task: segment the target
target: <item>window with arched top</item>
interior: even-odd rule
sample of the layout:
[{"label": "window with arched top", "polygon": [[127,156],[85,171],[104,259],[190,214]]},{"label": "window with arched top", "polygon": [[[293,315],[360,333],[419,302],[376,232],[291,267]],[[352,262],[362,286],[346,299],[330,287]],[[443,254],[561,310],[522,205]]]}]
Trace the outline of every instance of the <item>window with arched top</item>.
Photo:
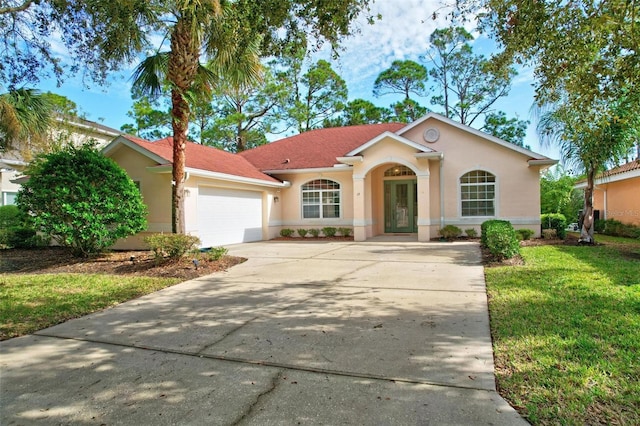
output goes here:
[{"label": "window with arched top", "polygon": [[406,176],[415,176],[415,173],[409,168],[403,165],[397,165],[395,166],[390,168],[385,171],[384,174],[385,177]]},{"label": "window with arched top", "polygon": [[306,183],[302,185],[302,218],[340,218],[340,183],[326,179],[318,179]]},{"label": "window with arched top", "polygon": [[496,197],[495,185],[496,179],[494,174],[481,170],[474,170],[463,175],[460,179],[461,207],[461,215],[469,217],[478,216],[495,216],[495,195]]}]

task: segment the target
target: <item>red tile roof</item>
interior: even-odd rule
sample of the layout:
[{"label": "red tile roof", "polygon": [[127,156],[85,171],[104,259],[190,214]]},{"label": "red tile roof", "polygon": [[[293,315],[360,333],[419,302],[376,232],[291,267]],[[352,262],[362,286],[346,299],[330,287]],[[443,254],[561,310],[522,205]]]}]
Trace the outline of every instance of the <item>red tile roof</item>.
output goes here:
[{"label": "red tile roof", "polygon": [[303,133],[277,141],[243,152],[239,154],[261,170],[282,170],[331,167],[337,163],[336,157],[341,157],[377,136],[386,131],[395,132],[407,125],[402,123],[384,123],[377,124],[318,129]]},{"label": "red tile roof", "polygon": [[[195,169],[238,176],[272,182],[279,182],[278,180],[261,172],[248,161],[244,158],[238,155],[211,147],[189,142],[186,147],[186,167]],[[173,137],[168,137],[154,142],[150,142],[127,134],[125,138],[165,160],[167,165],[172,163],[173,155]]]},{"label": "red tile roof", "polygon": [[640,169],[640,159],[627,163],[604,172],[598,176],[598,178],[611,176],[631,171]]}]

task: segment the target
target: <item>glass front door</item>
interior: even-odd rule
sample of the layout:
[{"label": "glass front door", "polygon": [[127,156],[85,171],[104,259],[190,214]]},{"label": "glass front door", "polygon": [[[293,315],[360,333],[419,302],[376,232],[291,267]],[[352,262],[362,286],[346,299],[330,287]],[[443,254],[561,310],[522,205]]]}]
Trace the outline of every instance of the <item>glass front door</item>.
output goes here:
[{"label": "glass front door", "polygon": [[417,206],[417,186],[415,180],[400,180],[396,181],[384,181],[385,207],[385,232],[390,233],[412,233],[417,232],[416,222]]}]

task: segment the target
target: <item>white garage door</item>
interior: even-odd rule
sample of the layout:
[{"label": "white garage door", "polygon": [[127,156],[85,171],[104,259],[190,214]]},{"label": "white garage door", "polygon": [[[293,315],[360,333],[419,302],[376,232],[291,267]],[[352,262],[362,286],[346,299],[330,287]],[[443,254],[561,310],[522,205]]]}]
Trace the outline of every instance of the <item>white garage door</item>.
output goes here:
[{"label": "white garage door", "polygon": [[262,196],[260,192],[203,187],[199,187],[198,210],[198,234],[204,247],[208,247],[245,242],[258,241],[262,239]]}]

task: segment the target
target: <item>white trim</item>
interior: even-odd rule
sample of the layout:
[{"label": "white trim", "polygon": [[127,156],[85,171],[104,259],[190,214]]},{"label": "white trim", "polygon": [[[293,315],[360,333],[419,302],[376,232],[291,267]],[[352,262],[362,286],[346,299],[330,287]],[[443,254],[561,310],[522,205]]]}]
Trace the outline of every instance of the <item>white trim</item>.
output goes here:
[{"label": "white trim", "polygon": [[[343,218],[344,203],[343,196],[343,183],[337,180],[321,177],[320,177],[307,180],[299,185],[300,203],[300,219],[304,221],[321,220],[339,220]],[[304,199],[303,195],[304,191],[313,192],[317,190],[304,190],[303,186],[311,182],[317,181],[318,180],[324,180],[333,182],[339,184],[338,194],[339,192],[339,216],[326,218],[321,216],[317,218],[304,218]],[[319,214],[322,215],[322,207],[325,205],[322,200],[322,193],[336,191],[335,189],[325,190],[320,189],[320,191]],[[329,205],[336,205],[334,204],[326,204]]]},{"label": "white trim", "polygon": [[299,174],[314,173],[337,172],[351,172],[352,169],[349,167],[337,167],[332,167],[313,168],[295,169],[273,170],[262,170],[262,173],[270,175],[277,174]]},{"label": "white trim", "polygon": [[164,158],[159,156],[134,142],[128,139],[125,136],[119,135],[101,150],[104,156],[108,156],[113,151],[121,144],[126,146],[160,164],[167,164],[168,160]]},{"label": "white trim", "polygon": [[640,169],[631,170],[626,172],[619,173],[609,176],[604,176],[600,178],[596,178],[595,181],[596,184],[605,184],[619,181],[629,179],[640,177]]},{"label": "white trim", "polygon": [[438,160],[440,161],[444,159],[444,153],[442,152],[426,152],[422,153],[417,153],[414,155],[416,159],[423,159],[425,158],[429,160]]},{"label": "white trim", "polygon": [[529,166],[552,166],[558,163],[558,160],[546,159],[533,159],[528,161]]},{"label": "white trim", "polygon": [[364,160],[363,156],[354,156],[350,157],[337,157],[336,160],[341,163],[345,165],[352,165],[358,163],[362,163]]},{"label": "white trim", "polygon": [[21,167],[27,166],[28,163],[20,160],[15,160],[0,158],[0,166],[5,165],[9,167],[12,166],[23,166]]},{"label": "white trim", "polygon": [[[55,120],[63,124],[69,125],[81,129],[87,129],[99,134],[115,137],[125,134],[125,132],[119,131],[104,125],[79,118],[83,122],[78,121],[68,120],[61,117],[55,117]],[[91,124],[84,124],[89,123]]]},{"label": "white trim", "polygon": [[398,157],[391,156],[382,158],[375,162],[368,164],[366,169],[362,170],[359,174],[354,174],[354,179],[357,178],[364,179],[367,174],[373,169],[381,165],[388,163],[396,163],[401,164],[411,169],[418,177],[423,176],[429,176],[429,172],[427,169],[426,171],[416,170],[417,169],[415,164],[413,164],[404,158]]},{"label": "white trim", "polygon": [[395,141],[399,142],[408,146],[416,149],[422,152],[434,152],[434,150],[426,146],[419,144],[389,131],[386,131],[346,154],[345,156],[348,157],[354,156],[358,154],[372,146],[378,143],[385,138],[389,138]]},{"label": "white trim", "polygon": [[[459,219],[482,219],[482,221],[500,218],[499,217],[499,207],[500,201],[499,192],[499,179],[498,174],[491,170],[486,168],[481,168],[475,167],[463,171],[462,173],[458,175],[456,179],[457,191],[457,211]],[[495,180],[494,185],[494,215],[490,216],[462,216],[462,197],[461,192],[462,185],[460,181],[461,177],[468,173],[469,173],[475,171],[482,171],[490,173],[494,176]]]},{"label": "white trim", "polygon": [[260,186],[282,188],[286,188],[291,186],[290,182],[286,181],[278,182],[270,182],[255,178],[251,178],[240,176],[216,172],[206,171],[199,169],[185,168],[185,173],[188,173],[193,176],[209,178],[232,182],[250,184]]},{"label": "white trim", "polygon": [[466,217],[465,219],[459,218],[445,218],[445,223],[458,226],[459,225],[479,225],[483,222],[487,220],[491,220],[496,219],[509,221],[514,225],[530,225],[535,226],[541,224],[540,217],[518,217],[514,218],[504,217]]},{"label": "white trim", "polygon": [[397,135],[401,135],[418,126],[427,120],[433,118],[433,119],[479,137],[483,139],[497,144],[504,147],[535,159],[544,160],[548,160],[548,158],[542,155],[503,140],[466,125],[462,124],[436,113],[430,112],[421,118],[407,125],[396,132]]}]

